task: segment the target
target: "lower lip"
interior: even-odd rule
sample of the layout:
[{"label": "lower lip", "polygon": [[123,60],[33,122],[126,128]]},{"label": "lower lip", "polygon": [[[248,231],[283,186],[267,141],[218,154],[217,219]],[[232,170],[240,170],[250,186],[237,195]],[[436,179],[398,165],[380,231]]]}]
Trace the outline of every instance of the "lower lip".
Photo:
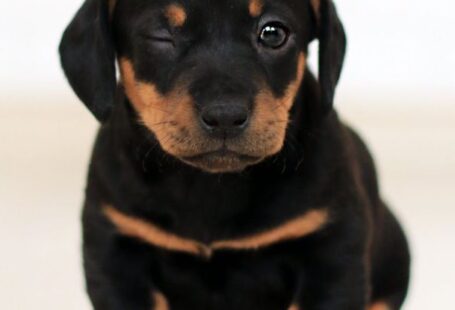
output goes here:
[{"label": "lower lip", "polygon": [[256,161],[260,159],[259,157],[252,156],[238,153],[228,150],[223,149],[221,150],[215,151],[189,157],[185,157],[184,159],[188,161],[200,161],[205,159],[209,157],[224,158],[235,158],[241,161],[252,162]]}]

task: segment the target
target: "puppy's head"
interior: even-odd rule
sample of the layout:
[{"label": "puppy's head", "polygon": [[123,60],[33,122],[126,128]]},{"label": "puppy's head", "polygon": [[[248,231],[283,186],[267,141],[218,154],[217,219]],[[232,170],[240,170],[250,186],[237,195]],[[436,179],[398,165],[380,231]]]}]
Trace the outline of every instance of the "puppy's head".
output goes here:
[{"label": "puppy's head", "polygon": [[320,42],[320,75],[319,80],[322,103],[326,111],[331,109],[335,87],[341,71],[345,47],[344,32],[331,0],[109,0],[87,0],[65,32],[60,48],[63,67],[74,90],[99,120],[106,120],[114,103],[114,93],[116,85],[115,61],[120,69],[120,79],[130,103],[137,113],[139,121],[151,131],[165,152],[189,164],[211,172],[232,172],[241,170],[279,152],[283,147],[290,113],[305,73],[308,43],[316,36]]}]

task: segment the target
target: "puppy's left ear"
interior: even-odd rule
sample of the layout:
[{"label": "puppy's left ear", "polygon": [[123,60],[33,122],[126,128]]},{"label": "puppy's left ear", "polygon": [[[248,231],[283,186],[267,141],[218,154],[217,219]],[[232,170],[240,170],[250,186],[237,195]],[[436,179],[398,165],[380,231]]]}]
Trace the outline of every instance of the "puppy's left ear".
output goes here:
[{"label": "puppy's left ear", "polygon": [[86,0],[64,33],[59,48],[62,66],[71,86],[78,96],[95,116],[98,120],[103,121],[107,119],[114,104],[114,100],[116,85],[115,54],[109,22],[110,8],[112,1],[106,0]]},{"label": "puppy's left ear", "polygon": [[342,71],[347,42],[345,32],[342,24],[339,18],[334,4],[332,0],[310,0],[317,22],[317,36],[319,40],[319,76],[320,92],[323,111],[326,113],[332,109],[335,92],[335,89]]}]

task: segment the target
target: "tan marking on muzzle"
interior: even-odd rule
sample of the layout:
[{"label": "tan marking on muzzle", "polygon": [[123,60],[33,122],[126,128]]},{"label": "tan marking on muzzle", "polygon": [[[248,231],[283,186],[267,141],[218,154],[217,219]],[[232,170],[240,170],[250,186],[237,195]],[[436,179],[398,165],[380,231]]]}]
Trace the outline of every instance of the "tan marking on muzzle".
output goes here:
[{"label": "tan marking on muzzle", "polygon": [[[248,128],[247,135],[253,136],[257,136],[260,138],[250,138],[243,148],[243,152],[254,154],[263,148],[266,156],[271,156],[277,153],[282,149],[284,142],[289,119],[289,113],[295,100],[303,79],[306,66],[306,56],[302,52],[299,56],[296,72],[296,77],[288,86],[282,97],[277,98],[269,87],[264,86],[259,92],[255,99],[255,109],[252,116],[251,126]],[[268,135],[264,134],[268,131]]]},{"label": "tan marking on muzzle", "polygon": [[290,110],[295,99],[298,91],[301,85],[303,79],[306,66],[306,57],[304,53],[302,52],[299,56],[298,60],[296,77],[294,81],[289,85],[283,97],[278,99],[279,103],[285,107],[289,110]]},{"label": "tan marking on muzzle", "polygon": [[[128,98],[140,116],[140,121],[153,132],[163,150],[167,153],[183,160],[190,157],[219,150],[223,145],[223,141],[219,139],[213,139],[206,134],[199,124],[195,109],[195,104],[185,85],[181,85],[166,94],[160,93],[155,85],[149,82],[144,82],[137,79],[131,60],[123,58],[119,60],[122,81]],[[264,86],[255,99],[255,107],[252,113],[250,125],[240,137],[226,141],[226,145],[231,151],[258,158],[258,162],[279,152],[283,146],[289,119],[289,113],[302,81],[306,65],[305,53],[301,53],[298,58],[295,79],[290,83],[281,97],[276,97],[268,86]],[[213,167],[197,166],[204,170],[214,172],[232,171],[243,167],[241,162],[222,159],[227,167],[218,166],[214,171]]]},{"label": "tan marking on muzzle", "polygon": [[295,305],[293,305],[287,310],[300,310],[300,307],[299,306],[294,304]]},{"label": "tan marking on muzzle", "polygon": [[263,0],[250,0],[249,5],[249,12],[252,17],[259,17],[262,13],[263,7],[264,5]]},{"label": "tan marking on muzzle", "polygon": [[323,209],[310,211],[301,216],[287,222],[280,226],[248,237],[229,240],[216,241],[208,245],[202,243],[194,240],[178,236],[162,229],[152,223],[123,213],[111,206],[104,206],[103,211],[107,218],[111,221],[121,234],[131,237],[139,239],[154,246],[171,251],[182,252],[190,254],[210,258],[215,250],[256,250],[270,246],[282,242],[302,238],[315,232],[323,228],[328,221],[328,211]]},{"label": "tan marking on muzzle", "polygon": [[[172,155],[179,157],[196,155],[204,148],[206,141],[197,137],[202,137],[201,129],[198,124],[193,109],[193,100],[184,87],[175,89],[166,95],[160,93],[157,89],[155,85],[137,80],[133,65],[130,60],[124,58],[119,61],[120,72],[126,95],[140,116],[140,121],[149,129],[154,133],[163,150]],[[192,133],[186,135],[185,132]]]},{"label": "tan marking on muzzle", "polygon": [[177,4],[172,4],[167,7],[165,11],[165,15],[167,18],[171,26],[176,27],[182,27],[185,23],[187,18],[187,14],[185,10],[181,5]]}]

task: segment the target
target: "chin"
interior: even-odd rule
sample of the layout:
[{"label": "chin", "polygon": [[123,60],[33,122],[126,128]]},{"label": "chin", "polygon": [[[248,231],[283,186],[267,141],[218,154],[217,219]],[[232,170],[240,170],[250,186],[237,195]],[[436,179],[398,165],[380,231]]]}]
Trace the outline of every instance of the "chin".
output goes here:
[{"label": "chin", "polygon": [[180,160],[187,164],[191,166],[202,170],[211,173],[236,173],[241,172],[248,167],[259,163],[264,160],[265,157],[254,156],[236,153],[236,152],[225,150],[218,151],[200,154],[195,156],[187,157],[179,157]]}]

